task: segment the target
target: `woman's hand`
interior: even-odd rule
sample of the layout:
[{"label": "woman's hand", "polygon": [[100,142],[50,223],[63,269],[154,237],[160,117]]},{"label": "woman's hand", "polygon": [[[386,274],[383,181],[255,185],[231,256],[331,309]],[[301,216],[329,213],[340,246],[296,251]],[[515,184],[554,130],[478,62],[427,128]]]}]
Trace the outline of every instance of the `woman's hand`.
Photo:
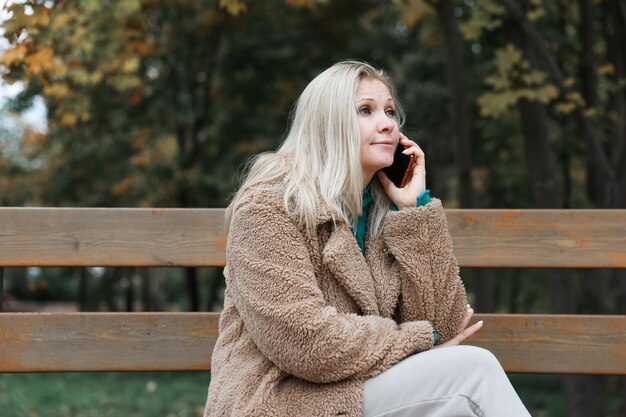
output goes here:
[{"label": "woman's hand", "polygon": [[458,345],[465,340],[482,328],[483,322],[484,321],[480,321],[469,327],[467,327],[470,320],[473,315],[474,311],[468,304],[466,310],[466,314],[464,319],[462,323],[458,334],[453,338],[441,344],[434,347],[435,348],[447,346],[453,346]]},{"label": "woman's hand", "polygon": [[384,174],[382,170],[377,173],[379,181],[385,192],[396,206],[400,209],[404,208],[415,207],[417,198],[420,194],[426,190],[426,181],[425,154],[417,144],[409,139],[400,132],[400,138],[398,146],[406,147],[404,153],[407,155],[414,155],[415,161],[410,179],[403,188],[396,187],[388,177]]}]

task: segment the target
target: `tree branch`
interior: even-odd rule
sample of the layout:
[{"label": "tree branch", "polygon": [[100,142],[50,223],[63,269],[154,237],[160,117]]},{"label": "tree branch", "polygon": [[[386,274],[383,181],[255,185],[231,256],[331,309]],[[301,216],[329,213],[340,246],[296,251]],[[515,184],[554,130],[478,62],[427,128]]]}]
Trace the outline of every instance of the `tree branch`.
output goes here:
[{"label": "tree branch", "polygon": [[[536,52],[538,57],[545,65],[551,80],[560,89],[562,96],[574,91],[569,87],[564,86],[564,76],[552,54],[545,43],[543,38],[527,18],[525,13],[517,2],[513,0],[500,0],[502,4],[506,7],[514,21],[519,27],[523,34],[525,35]],[[577,108],[574,112],[577,119],[583,131],[583,135],[589,146],[595,161],[598,166],[604,173],[611,183],[610,186],[614,187],[617,180],[617,176],[615,170],[609,160],[593,128],[581,109]]]}]

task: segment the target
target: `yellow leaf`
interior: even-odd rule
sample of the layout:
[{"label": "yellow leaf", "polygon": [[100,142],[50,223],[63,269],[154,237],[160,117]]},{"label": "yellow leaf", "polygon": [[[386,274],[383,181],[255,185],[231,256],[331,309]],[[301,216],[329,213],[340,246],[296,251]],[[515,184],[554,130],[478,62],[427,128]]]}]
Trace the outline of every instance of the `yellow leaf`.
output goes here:
[{"label": "yellow leaf", "polygon": [[177,154],[178,150],[178,142],[175,136],[169,135],[160,139],[155,145],[153,153],[154,159],[158,160],[165,159],[169,160],[173,158]]},{"label": "yellow leaf", "polygon": [[34,14],[30,18],[30,24],[34,26],[47,27],[50,21],[50,16],[51,10],[46,7],[36,7]]},{"label": "yellow leaf", "polygon": [[28,47],[23,43],[16,46],[15,48],[7,50],[4,55],[0,57],[0,63],[1,63],[8,67],[12,66],[15,63],[19,63],[23,62],[26,56]]},{"label": "yellow leaf", "polygon": [[522,79],[526,85],[532,86],[533,85],[539,85],[543,83],[547,77],[547,74],[543,72],[539,71],[532,71],[528,73],[527,73],[522,76]]},{"label": "yellow leaf", "polygon": [[61,116],[59,121],[62,126],[70,127],[68,126],[74,126],[78,120],[78,119],[75,114],[70,113],[66,112],[61,112]]},{"label": "yellow leaf", "polygon": [[222,16],[217,11],[212,9],[207,9],[203,14],[203,20],[206,22],[209,27],[212,27],[216,25],[222,20]]},{"label": "yellow leaf", "polygon": [[145,137],[140,137],[134,141],[132,145],[133,149],[140,150],[144,149],[145,147],[146,141]]},{"label": "yellow leaf", "polygon": [[131,159],[130,161],[131,165],[139,167],[144,167],[149,165],[150,164],[150,160],[147,156],[143,155],[134,155]]},{"label": "yellow leaf", "polygon": [[570,78],[565,79],[562,84],[564,88],[565,87],[570,87],[574,85],[575,81],[576,80],[572,77],[568,77]]},{"label": "yellow leaf", "polygon": [[122,196],[128,194],[133,184],[137,182],[135,177],[128,177],[113,185],[111,189],[112,193],[116,195]]},{"label": "yellow leaf", "polygon": [[585,109],[583,113],[585,117],[590,118],[594,117],[597,113],[597,109],[594,107],[589,107]]},{"label": "yellow leaf", "polygon": [[534,9],[527,12],[527,17],[529,21],[536,21],[545,15],[545,10],[543,7],[539,7]]},{"label": "yellow leaf", "polygon": [[50,28],[53,32],[63,28],[71,27],[72,21],[75,15],[68,13],[58,13],[53,15],[53,17]]},{"label": "yellow leaf", "polygon": [[602,75],[611,75],[615,73],[615,69],[613,65],[611,64],[605,64],[605,65],[598,67],[598,73]]},{"label": "yellow leaf", "polygon": [[496,64],[498,68],[502,73],[506,73],[510,71],[514,66],[522,61],[522,52],[516,47],[511,43],[507,43],[506,47],[497,49],[495,53],[495,58]]},{"label": "yellow leaf", "polygon": [[100,82],[103,78],[103,73],[99,71],[94,71],[90,73],[90,78],[89,80],[91,84],[96,84]]},{"label": "yellow leaf", "polygon": [[497,93],[487,92],[478,97],[477,103],[478,101],[481,116],[486,117],[496,117],[504,113],[516,102],[518,98],[516,94],[512,92]]},{"label": "yellow leaf", "polygon": [[409,0],[407,1],[400,1],[398,6],[400,10],[402,19],[406,26],[410,28],[415,26],[418,23],[430,16],[435,14],[433,7],[423,0]]},{"label": "yellow leaf", "polygon": [[70,93],[69,87],[65,84],[56,82],[58,83],[46,85],[43,90],[44,94],[51,97],[58,98],[62,98],[67,97]]},{"label": "yellow leaf", "polygon": [[500,27],[502,24],[502,18],[506,13],[506,8],[496,1],[492,0],[482,0],[475,2],[475,4],[468,19],[460,25],[460,29],[465,39],[469,41],[474,41],[479,39],[484,32],[489,32]]},{"label": "yellow leaf", "polygon": [[66,74],[71,78],[71,80],[80,85],[86,85],[90,84],[90,75],[88,71],[83,68],[79,67],[73,69]]},{"label": "yellow leaf", "polygon": [[140,55],[141,56],[148,56],[152,54],[154,50],[153,46],[149,44],[142,40],[133,40],[135,41],[131,41],[129,45],[131,50],[132,51]]},{"label": "yellow leaf", "polygon": [[226,9],[231,15],[237,16],[242,13],[247,11],[247,5],[241,0],[220,0],[220,7]]},{"label": "yellow leaf", "polygon": [[572,112],[577,107],[576,104],[568,102],[562,102],[558,104],[557,104],[555,108],[557,113],[564,114],[568,114]]},{"label": "yellow leaf", "polygon": [[579,92],[571,92],[566,95],[566,99],[570,102],[574,104],[583,104],[584,102],[584,100]]},{"label": "yellow leaf", "polygon": [[123,62],[121,68],[123,72],[128,73],[133,73],[139,68],[140,62],[138,57],[135,56],[128,59]]},{"label": "yellow leaf", "polygon": [[32,55],[26,57],[25,61],[30,68],[30,70],[33,74],[37,75],[47,70],[50,70],[54,65],[53,61],[54,51],[50,48],[44,47]]},{"label": "yellow leaf", "polygon": [[[138,0],[124,0],[124,1],[115,2],[114,13],[117,19],[122,20],[139,12],[141,8],[141,2]],[[98,3],[101,3],[100,0],[93,2],[97,5],[96,10],[97,13],[100,9],[101,5]]]},{"label": "yellow leaf", "polygon": [[30,16],[26,16],[24,13],[23,4],[14,4],[8,8],[8,12],[12,12],[12,17],[5,22],[3,24],[4,35],[6,38],[13,37],[17,38],[20,34],[28,25]]},{"label": "yellow leaf", "polygon": [[290,6],[301,7],[306,7],[311,8],[315,5],[316,1],[314,0],[285,0],[285,3]]}]

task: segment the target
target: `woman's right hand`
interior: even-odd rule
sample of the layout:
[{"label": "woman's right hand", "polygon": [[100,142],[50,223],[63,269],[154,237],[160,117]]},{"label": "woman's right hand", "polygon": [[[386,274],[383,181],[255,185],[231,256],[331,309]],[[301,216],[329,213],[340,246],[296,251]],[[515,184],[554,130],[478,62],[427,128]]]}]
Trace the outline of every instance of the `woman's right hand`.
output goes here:
[{"label": "woman's right hand", "polygon": [[458,334],[453,338],[441,344],[434,347],[435,348],[447,346],[453,346],[458,345],[465,340],[482,328],[483,322],[482,320],[476,323],[469,327],[467,327],[473,315],[474,311],[468,303],[466,309],[466,313]]},{"label": "woman's right hand", "polygon": [[398,146],[405,147],[404,154],[413,156],[415,163],[409,180],[405,186],[401,188],[396,187],[381,169],[377,174],[379,181],[385,192],[392,202],[400,209],[404,208],[415,207],[417,198],[420,194],[426,190],[426,178],[425,155],[422,149],[413,141],[409,139],[401,132]]}]

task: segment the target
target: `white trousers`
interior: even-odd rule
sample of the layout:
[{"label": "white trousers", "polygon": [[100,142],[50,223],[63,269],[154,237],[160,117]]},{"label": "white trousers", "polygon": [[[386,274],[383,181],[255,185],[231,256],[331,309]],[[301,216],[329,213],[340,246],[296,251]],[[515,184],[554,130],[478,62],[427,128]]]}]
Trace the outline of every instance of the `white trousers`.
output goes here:
[{"label": "white trousers", "polygon": [[410,356],[376,377],[366,381],[364,387],[364,417],[530,417],[529,413],[523,405],[498,361],[492,353],[479,347],[462,345],[433,349]]}]

